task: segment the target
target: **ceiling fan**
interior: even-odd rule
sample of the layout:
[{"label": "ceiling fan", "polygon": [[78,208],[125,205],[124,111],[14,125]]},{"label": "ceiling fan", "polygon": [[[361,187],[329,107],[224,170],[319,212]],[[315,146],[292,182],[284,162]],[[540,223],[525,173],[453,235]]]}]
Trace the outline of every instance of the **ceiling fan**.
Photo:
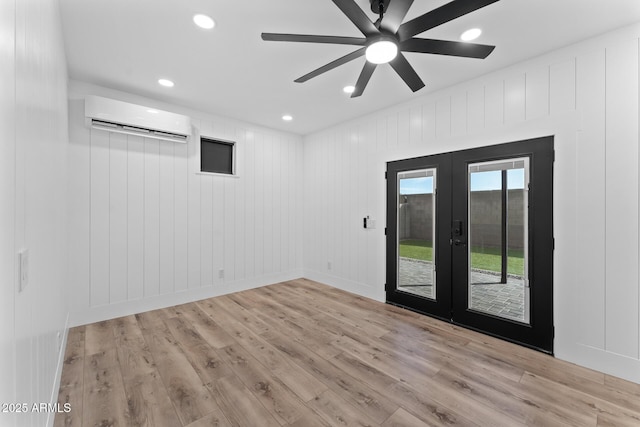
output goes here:
[{"label": "ceiling fan", "polygon": [[295,82],[301,83],[364,55],[367,59],[358,79],[351,97],[358,97],[362,94],[375,69],[378,64],[389,63],[414,93],[424,87],[424,83],[401,52],[414,52],[484,59],[494,50],[495,46],[442,40],[415,38],[414,36],[435,27],[494,3],[500,0],[455,0],[404,23],[403,21],[414,0],[370,0],[372,12],[380,14],[375,23],[370,20],[362,9],[352,0],[331,0],[366,37],[350,37],[315,35],[269,33],[262,33],[262,39],[266,41],[279,41],[336,44],[362,46],[358,49],[319,68],[295,80]]}]

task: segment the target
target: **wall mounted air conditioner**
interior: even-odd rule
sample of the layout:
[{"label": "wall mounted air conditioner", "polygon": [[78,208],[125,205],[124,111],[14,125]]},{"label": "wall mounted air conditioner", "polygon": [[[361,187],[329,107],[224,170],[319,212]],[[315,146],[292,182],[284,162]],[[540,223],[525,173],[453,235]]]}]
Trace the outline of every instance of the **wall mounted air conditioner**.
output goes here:
[{"label": "wall mounted air conditioner", "polygon": [[161,110],[97,96],[86,96],[85,101],[85,115],[87,124],[93,128],[114,132],[176,142],[185,143],[191,134],[191,123],[189,117]]}]

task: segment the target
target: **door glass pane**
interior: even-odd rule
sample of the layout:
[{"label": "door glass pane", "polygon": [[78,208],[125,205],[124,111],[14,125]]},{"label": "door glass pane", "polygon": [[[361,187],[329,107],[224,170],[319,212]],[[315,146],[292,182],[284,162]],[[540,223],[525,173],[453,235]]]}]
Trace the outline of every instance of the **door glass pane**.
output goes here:
[{"label": "door glass pane", "polygon": [[397,209],[398,263],[397,290],[403,291],[435,300],[436,291],[435,264],[435,223],[436,201],[435,195],[436,183],[436,169],[424,169],[404,172],[398,174],[398,193],[399,197]]},{"label": "door glass pane", "polygon": [[468,220],[469,292],[468,308],[496,316],[528,324],[530,315],[529,311],[528,254],[528,211],[527,207],[529,176],[529,159],[525,157],[512,159],[470,164],[468,170]]}]

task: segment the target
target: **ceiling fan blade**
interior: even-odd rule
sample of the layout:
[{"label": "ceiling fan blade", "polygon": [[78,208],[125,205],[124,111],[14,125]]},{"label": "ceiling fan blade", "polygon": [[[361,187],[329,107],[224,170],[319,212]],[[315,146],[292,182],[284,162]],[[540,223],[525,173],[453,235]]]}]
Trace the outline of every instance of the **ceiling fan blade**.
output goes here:
[{"label": "ceiling fan blade", "polygon": [[383,29],[393,34],[396,33],[401,25],[414,1],[415,0],[389,0],[388,7],[384,14],[381,24],[380,24]]},{"label": "ceiling fan blade", "polygon": [[342,45],[355,45],[364,46],[366,43],[366,38],[332,36],[314,35],[288,34],[271,33],[262,33],[262,39],[266,41],[302,42],[307,43],[341,44]]},{"label": "ceiling fan blade", "polygon": [[423,32],[430,29],[479,9],[498,1],[500,0],[455,0],[444,5],[401,25],[398,31],[398,38],[403,41]]},{"label": "ceiling fan blade", "polygon": [[428,39],[411,38],[401,43],[400,47],[400,51],[413,52],[446,55],[462,57],[485,59],[496,47],[494,46],[462,42]]},{"label": "ceiling fan blade", "polygon": [[351,21],[365,36],[379,34],[379,31],[367,16],[363,10],[356,4],[354,0],[332,0]]},{"label": "ceiling fan blade", "polygon": [[399,52],[395,59],[390,62],[391,66],[411,89],[414,93],[426,85],[424,83],[402,53]]},{"label": "ceiling fan blade", "polygon": [[366,60],[365,64],[357,81],[354,92],[351,94],[351,98],[353,98],[361,96],[371,77],[377,65]]},{"label": "ceiling fan blade", "polygon": [[295,82],[300,83],[306,82],[312,78],[353,60],[364,55],[366,48],[363,47],[351,53],[346,55],[323,66],[295,80]]}]

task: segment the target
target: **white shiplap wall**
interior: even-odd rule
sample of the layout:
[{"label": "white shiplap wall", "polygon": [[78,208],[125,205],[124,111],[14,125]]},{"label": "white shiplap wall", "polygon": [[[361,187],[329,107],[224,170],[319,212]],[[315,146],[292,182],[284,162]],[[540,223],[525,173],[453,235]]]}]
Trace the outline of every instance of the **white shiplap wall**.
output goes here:
[{"label": "white shiplap wall", "polygon": [[[302,276],[302,169],[303,149],[301,137],[181,108],[74,81],[70,85],[70,206],[70,265],[72,304],[71,324],[81,324],[176,304]],[[189,115],[196,133],[187,145],[89,129],[84,120],[84,97],[89,93]],[[198,174],[197,140],[200,134],[237,142],[238,178]]]},{"label": "white shiplap wall", "polygon": [[[14,334],[15,312],[15,272],[16,254],[15,238],[16,166],[15,162],[16,142],[15,62],[15,32],[16,28],[15,15],[15,1],[0,2],[0,38],[6,40],[7,48],[0,50],[0,84],[0,152],[0,402],[10,402],[15,400],[15,338]],[[12,414],[0,414],[0,421],[7,425],[15,423]]]},{"label": "white shiplap wall", "polygon": [[[15,414],[0,411],[0,426],[52,426],[54,413],[31,411],[31,404],[56,402],[62,364],[63,346],[69,305],[67,301],[67,252],[66,207],[68,126],[67,119],[67,70],[57,1],[27,1],[9,0],[0,3],[0,404],[25,403],[29,407],[27,413]],[[29,250],[28,286],[18,291],[18,251]]]},{"label": "white shiplap wall", "polygon": [[[546,55],[463,84],[419,98],[412,102],[306,137],[304,154],[305,174],[305,224],[304,267],[306,276],[380,300],[384,299],[385,265],[385,161],[554,134],[557,142],[554,184],[554,220],[556,242],[554,284],[556,338],[555,350],[558,357],[635,381],[640,382],[640,333],[638,169],[639,26],[632,26]],[[363,230],[362,219],[366,214],[379,221],[376,230]]]}]

